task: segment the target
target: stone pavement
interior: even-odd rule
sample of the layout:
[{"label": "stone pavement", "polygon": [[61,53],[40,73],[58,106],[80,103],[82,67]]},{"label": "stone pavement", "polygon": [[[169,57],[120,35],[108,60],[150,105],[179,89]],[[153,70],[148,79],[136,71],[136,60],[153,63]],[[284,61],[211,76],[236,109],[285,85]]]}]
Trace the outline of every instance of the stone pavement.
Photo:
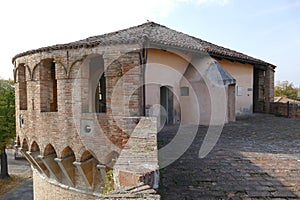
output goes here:
[{"label": "stone pavement", "polygon": [[[240,118],[237,122],[228,124],[224,128],[221,136],[217,144],[207,157],[200,159],[198,157],[198,153],[208,127],[200,126],[196,137],[193,143],[183,156],[172,164],[161,170],[161,183],[160,192],[165,200],[198,199],[230,199],[234,200],[243,199],[255,199],[259,200],[268,199],[300,199],[300,120],[276,117],[270,115],[256,114],[249,117]],[[159,144],[164,147],[174,136],[178,127],[172,126],[163,129],[159,134]]]}]

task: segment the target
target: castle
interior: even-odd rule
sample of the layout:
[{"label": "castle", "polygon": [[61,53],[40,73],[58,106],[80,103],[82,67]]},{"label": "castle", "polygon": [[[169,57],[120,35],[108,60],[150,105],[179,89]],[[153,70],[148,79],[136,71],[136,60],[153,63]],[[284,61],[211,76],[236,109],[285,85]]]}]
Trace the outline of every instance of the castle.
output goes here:
[{"label": "castle", "polygon": [[[159,180],[159,170],[157,140],[157,131],[166,124],[205,124],[234,121],[236,116],[258,112],[269,112],[269,105],[273,98],[274,74],[275,66],[261,60],[207,42],[176,31],[152,22],[115,32],[89,38],[75,42],[36,49],[19,54],[13,58],[16,94],[17,144],[33,167],[34,191],[34,199],[160,199],[156,192]],[[217,99],[210,98],[215,91],[224,95]]]}]

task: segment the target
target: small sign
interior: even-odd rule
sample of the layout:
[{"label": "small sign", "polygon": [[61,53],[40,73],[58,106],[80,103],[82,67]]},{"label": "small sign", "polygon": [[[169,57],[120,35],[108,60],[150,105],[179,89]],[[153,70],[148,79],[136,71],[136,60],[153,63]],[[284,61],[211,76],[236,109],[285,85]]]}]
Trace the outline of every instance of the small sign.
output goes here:
[{"label": "small sign", "polygon": [[237,86],[237,96],[242,96],[243,94],[243,87],[239,86]]},{"label": "small sign", "polygon": [[248,92],[252,92],[254,90],[252,88],[248,88],[247,90]]},{"label": "small sign", "polygon": [[182,87],[180,88],[181,92],[181,96],[189,96],[189,87]]}]

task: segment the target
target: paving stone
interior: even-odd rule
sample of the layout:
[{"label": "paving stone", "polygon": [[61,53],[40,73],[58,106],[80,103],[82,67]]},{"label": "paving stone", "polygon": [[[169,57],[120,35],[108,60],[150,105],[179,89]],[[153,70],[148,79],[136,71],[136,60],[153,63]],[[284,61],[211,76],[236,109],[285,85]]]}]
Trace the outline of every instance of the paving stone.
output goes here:
[{"label": "paving stone", "polygon": [[281,191],[283,190],[279,190],[277,191],[272,193],[274,197],[282,197],[295,198],[297,197],[296,194],[295,194],[292,192],[287,190]]},{"label": "paving stone", "polygon": [[[300,199],[300,161],[300,150],[299,146],[300,142],[300,120],[276,117],[270,115],[256,114],[252,116],[239,118],[236,122],[225,125],[222,133],[218,142],[211,152],[203,159],[197,158],[200,146],[201,146],[208,128],[201,126],[193,143],[185,153],[180,158],[162,170],[161,179],[166,189],[160,192],[164,194],[165,200],[182,199],[255,199],[259,200],[290,199]],[[174,138],[177,128],[178,127],[174,126],[162,130],[158,135],[158,139],[166,144]]]},{"label": "paving stone", "polygon": [[251,197],[272,197],[273,196],[270,192],[266,191],[247,191],[247,195]]}]

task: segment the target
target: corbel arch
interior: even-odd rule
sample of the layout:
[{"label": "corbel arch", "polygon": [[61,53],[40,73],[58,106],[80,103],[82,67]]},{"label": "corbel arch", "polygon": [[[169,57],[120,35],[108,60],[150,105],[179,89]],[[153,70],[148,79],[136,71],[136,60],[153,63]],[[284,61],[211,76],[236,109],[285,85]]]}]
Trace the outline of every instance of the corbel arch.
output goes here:
[{"label": "corbel arch", "polygon": [[35,141],[33,141],[30,146],[30,152],[40,152],[40,148],[37,142]]},{"label": "corbel arch", "polygon": [[46,145],[42,153],[43,153],[44,157],[45,156],[53,154],[57,155],[56,151],[54,147],[51,143],[50,143]]},{"label": "corbel arch", "polygon": [[18,136],[17,135],[16,141],[16,145],[19,147],[21,145],[20,141],[20,137]]},{"label": "corbel arch", "polygon": [[69,146],[68,146],[64,148],[61,153],[60,156],[62,158],[70,157],[70,156],[74,157],[74,161],[73,162],[75,161],[75,154],[71,147]]},{"label": "corbel arch", "polygon": [[22,149],[24,149],[26,151],[30,150],[29,149],[28,141],[25,137],[24,139],[23,137],[22,146],[21,145]]}]

